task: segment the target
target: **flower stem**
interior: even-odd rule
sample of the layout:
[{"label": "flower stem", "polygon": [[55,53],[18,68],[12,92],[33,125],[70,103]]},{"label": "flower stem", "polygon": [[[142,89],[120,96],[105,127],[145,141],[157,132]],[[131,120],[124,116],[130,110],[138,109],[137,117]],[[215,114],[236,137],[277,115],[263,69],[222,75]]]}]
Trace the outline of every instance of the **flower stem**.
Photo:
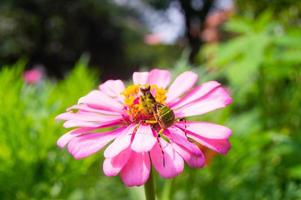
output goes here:
[{"label": "flower stem", "polygon": [[147,200],[155,200],[155,194],[154,183],[153,179],[152,170],[151,170],[148,181],[145,183],[144,188],[146,199]]}]

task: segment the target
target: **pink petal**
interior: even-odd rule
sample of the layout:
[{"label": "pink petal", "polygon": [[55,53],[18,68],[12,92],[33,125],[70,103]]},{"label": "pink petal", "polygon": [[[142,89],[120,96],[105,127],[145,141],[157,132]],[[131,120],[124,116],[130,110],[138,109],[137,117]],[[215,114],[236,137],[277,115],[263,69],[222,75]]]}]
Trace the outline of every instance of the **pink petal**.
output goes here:
[{"label": "pink petal", "polygon": [[153,84],[158,86],[159,87],[166,88],[170,82],[171,80],[171,75],[169,71],[167,70],[166,70],[155,69],[150,71],[148,79],[148,84],[152,85]]},{"label": "pink petal", "polygon": [[181,145],[173,144],[174,149],[176,150],[179,155],[183,158],[190,167],[195,168],[200,168],[204,166],[205,164],[205,157],[203,153],[201,151],[201,154],[197,155],[193,154],[189,151],[183,147],[179,146]]},{"label": "pink petal", "polygon": [[175,114],[177,118],[187,117],[192,116],[203,114],[226,106],[232,102],[232,100],[228,93],[224,88],[220,87],[216,88],[202,98],[179,109],[175,111]]},{"label": "pink petal", "polygon": [[102,122],[115,120],[122,119],[122,117],[120,114],[119,116],[113,115],[106,115],[89,112],[75,112],[77,113],[71,112],[67,112],[61,114],[56,117],[56,120],[70,120],[87,121]]},{"label": "pink petal", "polygon": [[154,136],[151,127],[148,125],[140,125],[137,130],[133,141],[131,145],[132,150],[136,151],[137,152],[147,152],[151,150],[157,141],[157,140]]},{"label": "pink petal", "polygon": [[91,128],[77,128],[79,129],[75,129],[68,132],[63,135],[58,139],[57,144],[60,148],[64,148],[67,143],[68,143],[75,137],[82,134],[89,133],[87,132],[91,131]]},{"label": "pink petal", "polygon": [[220,86],[220,83],[219,83],[215,81],[210,81],[205,83],[204,83],[201,85],[194,88],[190,91],[185,96],[175,103],[173,103],[170,105],[172,109],[177,109],[188,104],[193,102],[201,98],[216,88]]},{"label": "pink petal", "polygon": [[[163,140],[163,139],[159,138],[159,139],[161,146],[161,148],[158,142],[151,151],[150,153],[152,162],[155,168],[162,177],[167,178],[171,178],[176,176],[182,172],[184,167],[184,162],[181,156],[173,149],[172,145]],[[162,149],[164,153],[162,155]]]},{"label": "pink petal", "polygon": [[105,158],[111,158],[116,156],[121,152],[129,147],[131,143],[131,138],[134,133],[135,125],[129,125],[125,131],[117,138],[107,147],[104,153]]},{"label": "pink petal", "polygon": [[151,167],[148,153],[140,153],[132,152],[130,158],[124,167],[121,172],[121,177],[126,186],[130,187],[133,186],[138,186],[142,185],[148,180],[150,172]]},{"label": "pink petal", "polygon": [[147,84],[148,76],[149,76],[149,72],[134,72],[133,75],[133,80],[134,84],[140,84],[142,85]]},{"label": "pink petal", "polygon": [[83,158],[95,153],[105,146],[108,143],[124,131],[124,128],[120,128],[112,131],[97,133],[93,133],[81,135],[71,140],[68,145],[68,151],[75,157],[73,158],[79,159]]},{"label": "pink petal", "polygon": [[231,129],[227,128],[227,127],[216,124],[205,122],[179,122],[175,125],[179,127],[184,131],[188,131],[206,138],[213,139],[228,139],[232,132]]},{"label": "pink petal", "polygon": [[122,81],[120,80],[108,80],[99,86],[99,89],[107,95],[111,97],[120,97],[120,95],[125,89],[125,87]]},{"label": "pink petal", "polygon": [[105,158],[103,165],[103,170],[106,176],[115,176],[118,174],[128,161],[129,157],[130,159],[131,152],[132,152],[130,148],[127,148],[127,149],[123,151],[116,156],[112,158]]},{"label": "pink petal", "polygon": [[179,145],[184,147],[192,153],[196,155],[198,155],[202,154],[202,153],[198,147],[194,144],[189,141],[188,140],[186,136],[185,137],[185,132],[178,128],[174,127],[173,127],[168,128],[168,129],[170,133],[169,139],[173,142]]},{"label": "pink petal", "polygon": [[196,82],[197,82],[198,76],[196,73],[189,71],[187,71],[179,75],[171,85],[168,90],[166,102],[170,102],[174,100],[182,95],[191,89]]},{"label": "pink petal", "polygon": [[63,126],[66,128],[82,127],[92,127],[97,128],[100,124],[101,123],[93,122],[80,121],[76,120],[69,120],[65,122],[64,122]]},{"label": "pink petal", "polygon": [[120,117],[120,111],[116,112],[117,111],[112,111],[105,109],[101,109],[98,107],[94,108],[89,106],[86,104],[77,104],[72,106],[67,109],[68,112],[71,111],[77,110],[87,112],[91,112],[107,115],[119,115]]},{"label": "pink petal", "polygon": [[98,90],[93,90],[87,95],[79,99],[78,103],[84,103],[94,107],[97,108],[97,107],[102,108],[106,110],[117,111],[121,112],[123,108],[123,106],[121,103],[114,99],[110,97],[104,93]]},{"label": "pink petal", "polygon": [[122,123],[122,120],[118,119],[116,120],[114,120],[102,122],[91,122],[75,120],[70,120],[66,121],[63,125],[65,128],[82,127],[100,128],[109,127],[119,125]]},{"label": "pink petal", "polygon": [[228,139],[211,139],[205,138],[195,134],[190,134],[189,132],[189,137],[195,140],[199,143],[219,153],[224,154],[225,154],[230,150],[231,146],[230,141],[229,143]]},{"label": "pink petal", "polygon": [[70,142],[75,136],[76,138],[76,135],[75,134],[71,135],[70,132],[66,133],[59,138],[57,142],[57,144],[60,148],[64,148],[66,144]]}]

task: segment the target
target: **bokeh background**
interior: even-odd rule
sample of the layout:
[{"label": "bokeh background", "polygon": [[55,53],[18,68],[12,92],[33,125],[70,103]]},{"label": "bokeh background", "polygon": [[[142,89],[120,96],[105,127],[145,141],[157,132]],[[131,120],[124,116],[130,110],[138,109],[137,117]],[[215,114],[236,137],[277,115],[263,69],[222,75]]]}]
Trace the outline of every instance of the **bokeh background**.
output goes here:
[{"label": "bokeh background", "polygon": [[156,182],[159,199],[192,200],[213,199],[252,199],[293,200],[301,199],[301,16],[301,1],[289,0],[93,0],[0,0],[0,199],[68,199],[73,200],[116,199],[143,199],[143,188],[126,188],[118,177],[104,177],[101,164],[103,157],[101,152],[82,160],[75,160],[64,150],[59,149],[56,145],[56,141],[65,131],[60,123],[54,121],[54,117],[76,102],[79,98],[108,78],[130,80],[132,72],[157,67],[170,69],[174,76],[186,70],[191,70],[199,73],[200,81],[217,80],[223,83],[231,92],[234,102],[227,108],[198,117],[199,120],[206,120],[226,125],[234,131],[231,138],[232,148],[227,156],[215,155],[208,151],[209,160],[206,167],[202,169],[185,169],[184,173],[172,180],[164,180],[156,175]]}]

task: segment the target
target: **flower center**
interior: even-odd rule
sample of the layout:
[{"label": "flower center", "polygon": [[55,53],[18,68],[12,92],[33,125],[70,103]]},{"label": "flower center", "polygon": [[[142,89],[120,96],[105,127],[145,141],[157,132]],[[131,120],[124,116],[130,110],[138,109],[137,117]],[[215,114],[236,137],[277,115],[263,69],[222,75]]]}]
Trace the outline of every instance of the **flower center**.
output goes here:
[{"label": "flower center", "polygon": [[[129,116],[131,121],[137,123],[141,121],[150,120],[155,120],[153,111],[154,113],[156,105],[157,104],[163,105],[165,104],[166,96],[166,90],[162,88],[160,88],[156,85],[149,85],[145,84],[147,85],[129,85],[121,94],[125,97],[124,102],[126,111]],[[147,94],[142,92],[140,88],[147,88]]]}]

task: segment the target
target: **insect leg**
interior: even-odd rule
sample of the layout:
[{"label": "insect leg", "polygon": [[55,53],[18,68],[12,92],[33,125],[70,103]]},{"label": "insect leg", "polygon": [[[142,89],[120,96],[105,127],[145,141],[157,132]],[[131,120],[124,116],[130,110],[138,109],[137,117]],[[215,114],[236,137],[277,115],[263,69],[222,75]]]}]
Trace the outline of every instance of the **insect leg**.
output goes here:
[{"label": "insect leg", "polygon": [[158,122],[155,120],[146,120],[143,122],[150,124],[156,124]]},{"label": "insect leg", "polygon": [[131,139],[133,139],[137,131],[141,124],[141,122],[139,122],[135,127],[133,131],[133,133],[128,134],[131,135]]},{"label": "insect leg", "polygon": [[163,167],[165,167],[165,154],[161,145],[159,138],[160,138],[162,133],[163,133],[163,129],[161,129],[158,133],[157,142],[158,140],[159,147],[160,147],[163,159],[162,162],[163,160]]},{"label": "insect leg", "polygon": [[186,138],[188,138],[187,133],[187,127],[186,122],[187,122],[185,118],[180,118],[179,120],[180,122],[184,122],[184,133]]}]

